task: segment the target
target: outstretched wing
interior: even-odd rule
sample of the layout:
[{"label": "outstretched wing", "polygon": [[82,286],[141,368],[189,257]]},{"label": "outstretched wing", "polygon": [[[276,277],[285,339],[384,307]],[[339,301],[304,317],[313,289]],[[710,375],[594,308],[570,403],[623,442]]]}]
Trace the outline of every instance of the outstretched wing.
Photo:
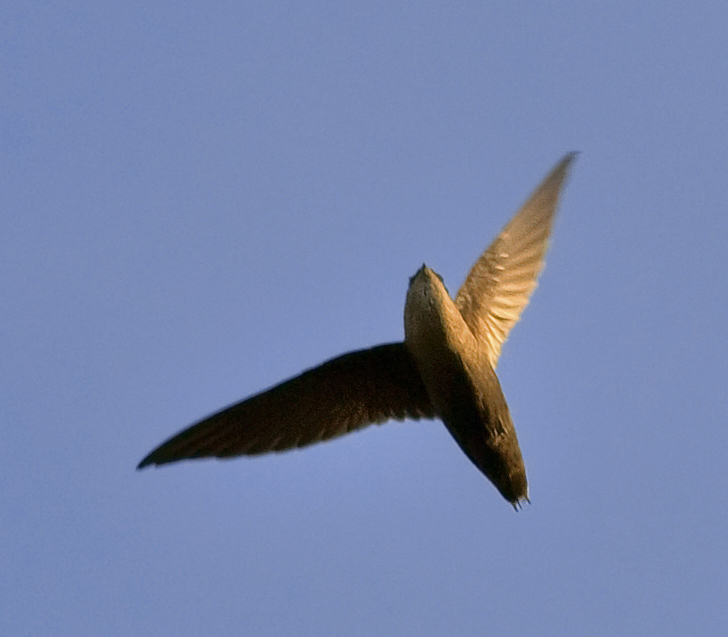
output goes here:
[{"label": "outstretched wing", "polygon": [[537,278],[543,268],[548,239],[557,207],[558,199],[570,165],[577,154],[571,152],[562,159],[505,227],[500,234],[473,266],[457,295],[455,301],[465,321],[478,339],[487,349],[489,361],[495,367],[499,358],[502,344],[519,318],[537,284]]},{"label": "outstretched wing", "polygon": [[187,428],[154,450],[141,461],[137,468],[194,458],[251,455],[300,447],[339,436],[373,423],[382,423],[390,419],[421,418],[434,418],[434,411],[414,361],[403,343],[392,343],[345,354],[225,409]]}]

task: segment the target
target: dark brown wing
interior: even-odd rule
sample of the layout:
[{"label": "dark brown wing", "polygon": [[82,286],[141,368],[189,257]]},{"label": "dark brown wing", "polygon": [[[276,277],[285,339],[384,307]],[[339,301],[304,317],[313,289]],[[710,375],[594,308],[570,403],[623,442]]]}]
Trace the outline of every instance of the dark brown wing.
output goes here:
[{"label": "dark brown wing", "polygon": [[251,455],[300,447],[339,436],[373,423],[382,423],[390,419],[421,418],[434,418],[434,411],[414,361],[403,343],[392,343],[345,354],[225,409],[187,428],[154,450],[139,463],[138,468],[194,458]]},{"label": "dark brown wing", "polygon": [[478,339],[486,348],[491,365],[495,368],[499,357],[502,345],[528,303],[544,264],[544,258],[560,192],[570,165],[576,154],[571,152],[559,162],[474,265],[458,293],[455,301],[465,321]]}]

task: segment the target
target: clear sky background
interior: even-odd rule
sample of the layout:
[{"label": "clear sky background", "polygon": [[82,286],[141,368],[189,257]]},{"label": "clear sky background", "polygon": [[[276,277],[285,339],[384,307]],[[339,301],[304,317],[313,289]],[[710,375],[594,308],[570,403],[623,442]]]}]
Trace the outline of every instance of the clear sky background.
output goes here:
[{"label": "clear sky background", "polygon": [[[6,635],[724,635],[728,629],[728,257],[728,10],[724,2],[272,2],[4,2],[0,18],[0,626]],[[557,160],[570,150],[582,151],[568,182],[541,284],[503,351],[498,371],[522,443],[533,503],[517,514],[463,455],[440,422],[393,423],[302,451],[233,461],[206,461],[135,472],[137,461],[164,439],[202,416],[345,351],[401,339],[407,280],[424,261],[443,276],[453,295],[476,258]]]}]

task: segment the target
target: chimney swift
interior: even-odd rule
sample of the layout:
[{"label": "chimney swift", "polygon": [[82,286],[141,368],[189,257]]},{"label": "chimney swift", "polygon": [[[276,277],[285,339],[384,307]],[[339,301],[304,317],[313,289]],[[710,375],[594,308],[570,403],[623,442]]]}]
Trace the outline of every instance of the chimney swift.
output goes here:
[{"label": "chimney swift", "polygon": [[560,193],[575,153],[567,154],[555,167],[475,263],[453,302],[440,276],[424,264],[410,280],[404,311],[405,342],[390,343],[341,355],[284,382],[215,413],[175,435],[146,456],[137,469],[186,459],[253,455],[302,447],[392,419],[441,419],[463,452],[516,509],[528,496],[526,473],[513,422],[495,370],[503,343],[527,304],[541,270]]}]

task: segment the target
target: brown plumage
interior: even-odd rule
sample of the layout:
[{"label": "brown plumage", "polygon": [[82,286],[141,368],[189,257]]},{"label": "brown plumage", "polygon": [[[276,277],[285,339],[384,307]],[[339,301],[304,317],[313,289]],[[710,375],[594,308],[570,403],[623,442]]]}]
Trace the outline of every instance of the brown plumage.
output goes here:
[{"label": "brown plumage", "polygon": [[560,161],[472,268],[453,302],[439,276],[425,265],[411,278],[405,306],[405,341],[347,353],[225,409],[185,429],[147,455],[137,468],[195,458],[252,455],[301,447],[392,419],[440,418],[464,452],[516,508],[528,495],[526,473],[513,424],[495,370],[502,345],[537,285],[559,196],[569,167],[574,158],[573,152]]}]

